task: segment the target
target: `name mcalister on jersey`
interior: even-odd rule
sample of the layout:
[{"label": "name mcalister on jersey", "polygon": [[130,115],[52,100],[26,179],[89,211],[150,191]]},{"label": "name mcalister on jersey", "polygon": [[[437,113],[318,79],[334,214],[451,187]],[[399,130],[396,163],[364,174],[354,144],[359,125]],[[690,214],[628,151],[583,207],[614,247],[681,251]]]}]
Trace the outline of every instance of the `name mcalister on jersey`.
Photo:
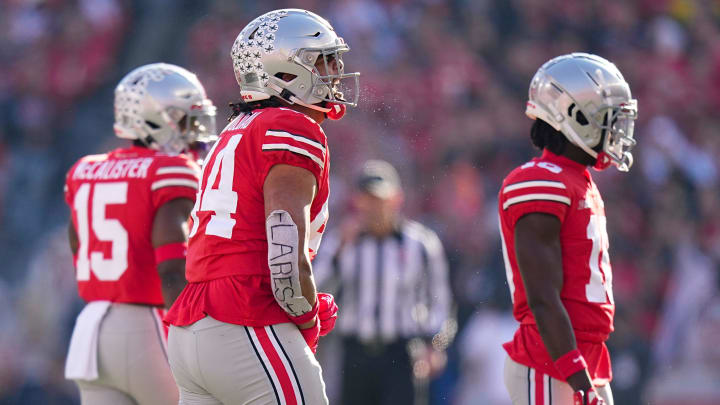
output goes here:
[{"label": "name mcalister on jersey", "polygon": [[133,159],[110,160],[88,161],[80,161],[74,170],[72,180],[110,180],[128,177],[129,178],[146,178],[148,174],[148,169],[153,162],[153,158],[137,158]]}]

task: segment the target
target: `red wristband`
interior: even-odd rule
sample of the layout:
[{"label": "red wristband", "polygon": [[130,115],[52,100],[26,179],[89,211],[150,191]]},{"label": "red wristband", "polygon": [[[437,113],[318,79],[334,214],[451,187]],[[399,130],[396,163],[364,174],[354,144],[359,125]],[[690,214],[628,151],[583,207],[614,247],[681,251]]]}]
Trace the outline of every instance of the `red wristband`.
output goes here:
[{"label": "red wristband", "polygon": [[300,329],[300,332],[306,342],[313,353],[316,353],[317,348],[318,344],[320,329],[320,325],[317,321],[314,326],[306,329]]},{"label": "red wristband", "polygon": [[179,243],[172,243],[157,247],[154,251],[156,264],[160,263],[167,260],[176,259],[185,259],[187,252],[187,247],[188,247],[186,242],[181,242]]},{"label": "red wristband", "polygon": [[555,367],[558,371],[564,380],[577,372],[587,368],[587,363],[579,350],[575,349],[563,355],[554,362]]},{"label": "red wristband", "polygon": [[314,319],[318,313],[319,308],[317,299],[311,311],[296,317],[290,316],[290,320],[296,325],[300,325],[308,322]]}]

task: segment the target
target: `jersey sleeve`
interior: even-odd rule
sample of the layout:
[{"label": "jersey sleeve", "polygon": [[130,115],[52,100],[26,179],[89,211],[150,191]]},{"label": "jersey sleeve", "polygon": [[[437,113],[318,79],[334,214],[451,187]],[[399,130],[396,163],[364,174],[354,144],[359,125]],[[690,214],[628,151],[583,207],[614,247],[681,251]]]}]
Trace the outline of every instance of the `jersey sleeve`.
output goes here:
[{"label": "jersey sleeve", "polygon": [[200,173],[200,169],[197,164],[184,155],[170,157],[167,156],[157,159],[150,184],[150,189],[152,204],[155,210],[167,202],[179,198],[187,198],[194,202],[196,197]]},{"label": "jersey sleeve", "polygon": [[260,146],[260,184],[264,184],[265,178],[272,167],[277,164],[285,164],[303,168],[311,172],[315,177],[318,186],[322,184],[322,175],[326,165],[327,148],[325,135],[318,125],[302,114],[293,111],[289,111],[284,114],[275,116],[273,120],[266,125],[262,127]]},{"label": "jersey sleeve", "polygon": [[71,188],[70,181],[74,166],[67,172],[63,189],[64,198],[67,204],[67,205],[72,207],[73,197],[73,191]]},{"label": "jersey sleeve", "polygon": [[505,181],[499,195],[499,202],[501,211],[511,227],[523,216],[533,212],[549,214],[557,217],[561,222],[565,220],[568,210],[573,202],[569,191],[561,176],[555,175],[545,170],[526,169],[520,174],[511,174]]}]

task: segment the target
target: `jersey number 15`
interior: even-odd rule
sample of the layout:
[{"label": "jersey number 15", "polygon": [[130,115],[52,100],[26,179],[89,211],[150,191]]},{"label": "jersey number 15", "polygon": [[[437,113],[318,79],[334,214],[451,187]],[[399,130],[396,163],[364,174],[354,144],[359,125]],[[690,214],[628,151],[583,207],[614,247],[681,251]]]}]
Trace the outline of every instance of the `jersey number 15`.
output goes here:
[{"label": "jersey number 15", "polygon": [[[126,204],[127,198],[128,182],[95,183],[92,201],[90,199],[91,184],[85,183],[79,187],[74,197],[73,206],[76,213],[77,225],[77,234],[79,243],[76,266],[78,281],[86,281],[90,279],[90,271],[94,273],[98,280],[105,281],[117,281],[128,268],[128,233],[119,220],[106,218],[106,206],[112,204]],[[90,228],[99,241],[112,242],[111,257],[105,258],[103,252],[95,251],[89,252]],[[89,223],[89,208],[92,212],[92,224]]]}]

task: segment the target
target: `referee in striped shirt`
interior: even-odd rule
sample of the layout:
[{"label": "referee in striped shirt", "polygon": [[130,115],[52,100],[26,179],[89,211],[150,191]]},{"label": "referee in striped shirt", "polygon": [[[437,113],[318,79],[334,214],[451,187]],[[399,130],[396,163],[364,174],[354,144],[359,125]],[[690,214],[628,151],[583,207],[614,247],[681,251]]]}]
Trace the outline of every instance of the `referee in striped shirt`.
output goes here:
[{"label": "referee in striped shirt", "polygon": [[[320,288],[334,292],[340,309],[336,330],[343,340],[342,405],[367,404],[413,404],[416,390],[412,376],[431,374],[443,366],[444,348],[437,337],[449,316],[451,301],[447,261],[441,242],[435,233],[421,224],[403,218],[400,213],[403,197],[398,174],[390,164],[384,161],[372,160],[365,163],[357,182],[357,189],[352,198],[358,217],[342,224],[339,231],[328,234],[313,265],[317,284]],[[418,396],[425,397],[427,393],[417,392]]]}]

